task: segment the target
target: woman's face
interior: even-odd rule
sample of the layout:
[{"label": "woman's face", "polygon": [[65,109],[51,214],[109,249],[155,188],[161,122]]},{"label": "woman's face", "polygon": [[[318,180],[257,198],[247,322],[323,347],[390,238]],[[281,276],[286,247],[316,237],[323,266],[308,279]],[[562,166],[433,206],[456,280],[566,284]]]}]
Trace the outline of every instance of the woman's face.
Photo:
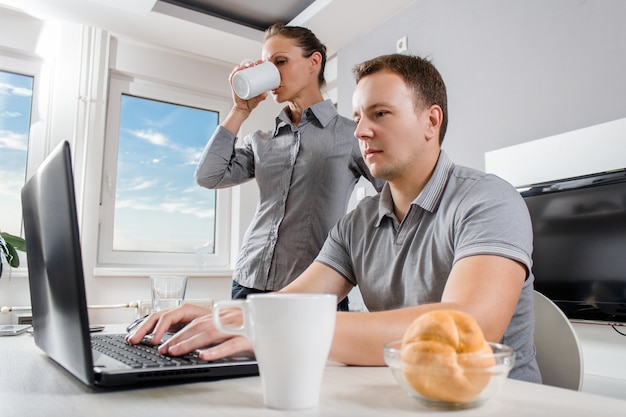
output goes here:
[{"label": "woman's face", "polygon": [[317,76],[320,66],[315,54],[312,57],[306,58],[302,56],[303,50],[294,44],[294,40],[279,35],[275,35],[265,41],[262,51],[262,58],[272,62],[279,69],[281,80],[279,87],[270,91],[276,102],[280,103],[288,101],[292,101],[303,95],[307,91],[319,91]]}]

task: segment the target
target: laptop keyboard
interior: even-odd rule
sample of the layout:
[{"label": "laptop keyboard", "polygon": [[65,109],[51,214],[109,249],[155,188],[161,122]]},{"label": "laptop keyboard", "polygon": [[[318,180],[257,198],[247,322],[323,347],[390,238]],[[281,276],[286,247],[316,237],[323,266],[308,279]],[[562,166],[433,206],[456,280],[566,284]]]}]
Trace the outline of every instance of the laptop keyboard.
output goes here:
[{"label": "laptop keyboard", "polygon": [[156,347],[142,344],[136,345],[131,345],[126,342],[123,334],[100,334],[98,335],[91,335],[92,348],[98,352],[113,358],[133,368],[155,368],[185,366],[206,363],[210,363],[199,358],[198,354],[194,352],[184,356],[176,357],[166,356],[159,353]]}]

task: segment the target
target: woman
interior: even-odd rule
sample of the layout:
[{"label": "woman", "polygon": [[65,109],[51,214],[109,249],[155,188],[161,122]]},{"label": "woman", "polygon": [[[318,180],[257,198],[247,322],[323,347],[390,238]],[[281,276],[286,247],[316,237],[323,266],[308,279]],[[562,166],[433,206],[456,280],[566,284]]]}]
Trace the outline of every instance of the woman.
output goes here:
[{"label": "woman", "polygon": [[[235,148],[236,136],[242,124],[261,101],[267,98],[267,92],[245,101],[233,93],[234,106],[207,144],[196,172],[196,180],[200,186],[212,189],[230,187],[255,178],[260,190],[260,198],[255,215],[246,233],[233,276],[232,298],[245,298],[249,293],[275,291],[284,287],[308,267],[319,251],[331,227],[345,214],[350,194],[361,176],[366,176],[379,191],[383,181],[374,179],[362,159],[354,133],[354,123],[346,118],[339,116],[331,102],[323,99],[321,88],[325,83],[326,48],[309,29],[276,24],[267,29],[262,51],[262,59],[270,61],[279,69],[281,79],[280,86],[270,92],[277,103],[288,103],[276,119],[275,130],[254,132],[243,139],[243,146]],[[230,75],[231,86],[233,74],[246,67],[238,66]],[[348,309],[346,299],[339,309]]]}]

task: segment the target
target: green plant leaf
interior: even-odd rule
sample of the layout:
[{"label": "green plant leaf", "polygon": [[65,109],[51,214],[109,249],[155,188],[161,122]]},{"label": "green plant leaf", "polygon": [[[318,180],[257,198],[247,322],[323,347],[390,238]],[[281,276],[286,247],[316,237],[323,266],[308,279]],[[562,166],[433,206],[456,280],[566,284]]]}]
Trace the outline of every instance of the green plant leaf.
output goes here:
[{"label": "green plant leaf", "polygon": [[11,244],[7,242],[7,247],[9,251],[10,260],[8,257],[8,262],[11,267],[15,268],[19,267],[20,264],[19,257],[15,249]]},{"label": "green plant leaf", "polygon": [[15,268],[19,267],[20,263],[19,257],[15,249],[25,251],[25,241],[20,237],[9,234],[4,232],[0,234],[0,246],[3,253],[8,263],[11,267]]},{"label": "green plant leaf", "polygon": [[25,240],[23,238],[9,234],[9,233],[2,232],[1,235],[3,239],[4,237],[5,242],[10,245],[16,250],[23,251],[21,252],[26,252]]}]

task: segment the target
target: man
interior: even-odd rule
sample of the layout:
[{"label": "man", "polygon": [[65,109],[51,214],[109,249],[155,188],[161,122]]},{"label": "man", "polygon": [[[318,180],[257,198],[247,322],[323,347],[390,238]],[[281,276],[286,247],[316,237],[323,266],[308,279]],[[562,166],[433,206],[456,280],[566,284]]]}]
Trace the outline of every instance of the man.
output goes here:
[{"label": "man", "polygon": [[[369,313],[338,313],[330,359],[352,365],[383,365],[382,346],[387,342],[401,338],[409,324],[419,315],[432,309],[455,309],[467,312],[477,320],[487,339],[512,346],[516,351],[516,364],[510,375],[514,378],[539,382],[540,376],[534,356],[531,256],[532,248],[532,229],[526,206],[516,190],[499,178],[453,164],[441,148],[447,124],[447,102],[445,84],[432,64],[423,58],[401,55],[388,55],[365,62],[354,68],[357,84],[353,98],[354,118],[362,155],[372,174],[388,182],[380,194],[364,200],[332,229],[316,261],[283,291],[335,293],[340,299],[358,284]],[[202,352],[201,358],[210,360],[252,348],[247,340],[217,333],[207,311],[198,307],[188,306],[149,317],[128,340],[134,344],[154,328],[157,341],[172,324],[192,322],[160,348],[163,353],[178,355],[213,343],[224,342]],[[222,319],[227,323],[240,323],[239,310]]]}]

